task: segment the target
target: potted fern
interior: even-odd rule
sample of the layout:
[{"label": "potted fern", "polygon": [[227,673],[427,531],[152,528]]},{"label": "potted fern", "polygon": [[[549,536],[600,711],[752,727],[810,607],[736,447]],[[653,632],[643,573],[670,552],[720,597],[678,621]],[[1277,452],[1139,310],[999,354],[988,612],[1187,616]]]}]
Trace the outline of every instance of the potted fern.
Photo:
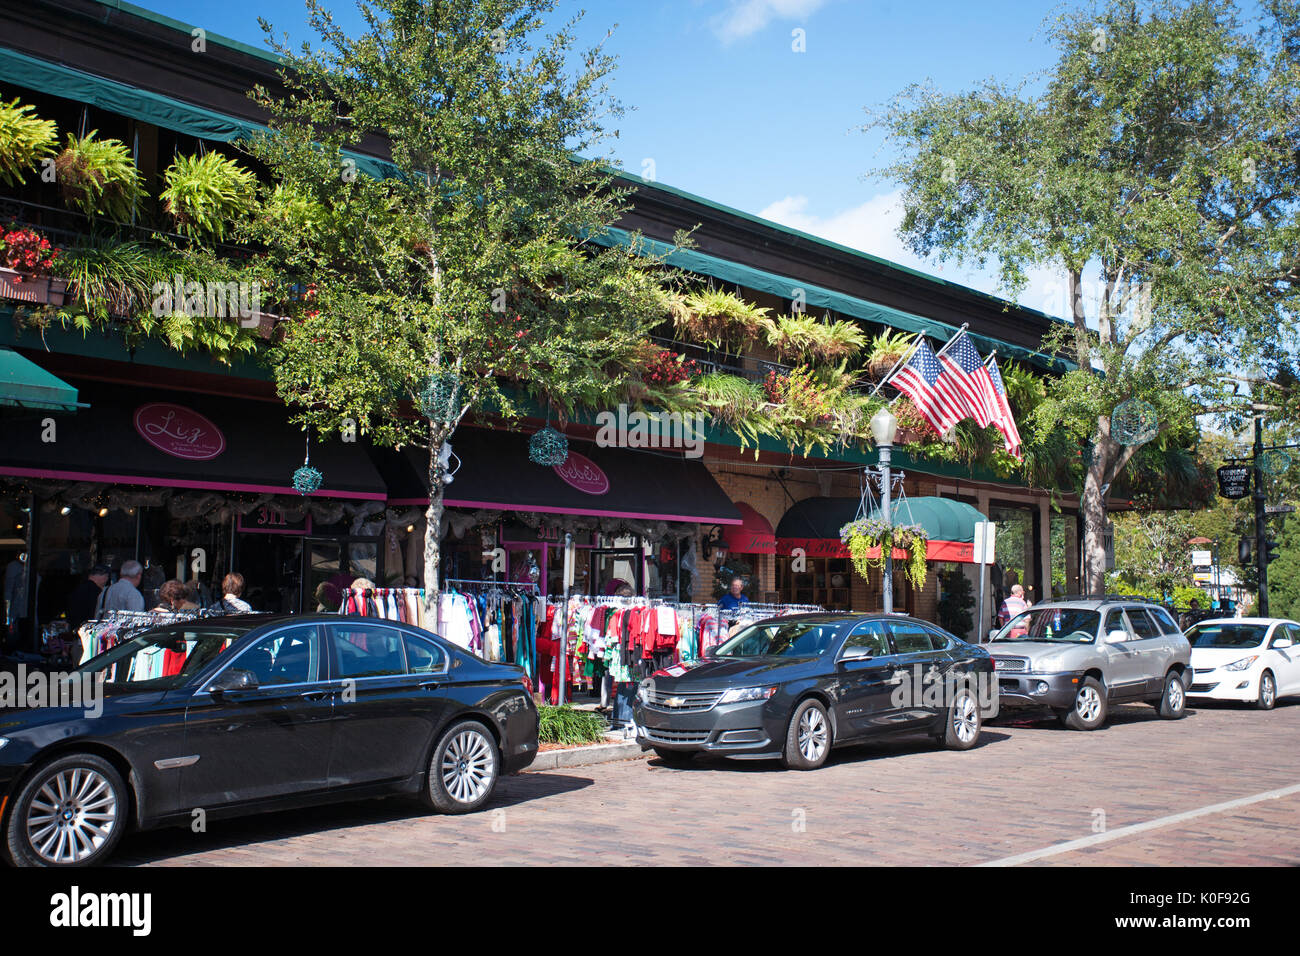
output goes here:
[{"label": "potted fern", "polygon": [[677,331],[691,339],[710,345],[734,344],[748,341],[757,336],[770,309],[754,306],[735,294],[723,291],[709,289],[686,297],[683,308],[673,316]]},{"label": "potted fern", "polygon": [[33,304],[63,305],[67,281],[51,275],[60,251],[34,230],[13,225],[0,236],[0,297]]},{"label": "potted fern", "polygon": [[873,381],[879,382],[887,375],[907,352],[913,337],[910,333],[892,331],[888,329],[873,338],[871,342],[866,363],[866,371]]},{"label": "potted fern", "polygon": [[34,113],[34,107],[30,105],[21,105],[18,98],[8,103],[0,102],[0,182],[8,186],[25,184],[24,172],[35,168],[44,159],[52,154],[56,140],[56,124],[52,121],[39,119]]},{"label": "potted fern", "polygon": [[219,153],[211,152],[201,156],[178,157],[163,175],[167,187],[160,195],[179,232],[192,237],[207,236],[220,240],[225,237],[227,227],[248,214],[254,206],[256,182],[255,175]]},{"label": "potted fern", "polygon": [[71,207],[90,216],[104,215],[119,222],[128,222],[144,194],[140,175],[135,166],[130,150],[118,139],[99,139],[97,131],[92,131],[82,138],[69,134],[66,147],[54,160],[57,177],[65,202]]}]

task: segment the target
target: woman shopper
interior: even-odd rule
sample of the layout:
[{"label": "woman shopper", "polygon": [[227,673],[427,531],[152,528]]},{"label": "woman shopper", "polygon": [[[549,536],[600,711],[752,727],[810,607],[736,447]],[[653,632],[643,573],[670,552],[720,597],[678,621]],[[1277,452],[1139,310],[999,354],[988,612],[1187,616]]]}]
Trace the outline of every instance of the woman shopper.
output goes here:
[{"label": "woman shopper", "polygon": [[241,596],[244,592],[245,580],[241,574],[232,571],[224,577],[222,581],[223,599],[208,609],[221,614],[242,614],[251,613],[253,609]]}]

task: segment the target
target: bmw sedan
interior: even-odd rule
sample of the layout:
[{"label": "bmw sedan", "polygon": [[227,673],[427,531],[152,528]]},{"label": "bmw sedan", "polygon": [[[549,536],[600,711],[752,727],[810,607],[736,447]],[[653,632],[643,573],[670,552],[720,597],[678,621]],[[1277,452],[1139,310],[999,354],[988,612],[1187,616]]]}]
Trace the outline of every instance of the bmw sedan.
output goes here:
[{"label": "bmw sedan", "polygon": [[486,662],[426,631],[404,624],[361,617],[244,615],[191,621],[143,631],[85,663],[41,701],[25,700],[22,707],[0,710],[0,849],[13,864],[55,866],[95,864],[107,859],[126,831],[377,795],[410,794],[441,813],[477,811],[490,799],[500,774],[521,770],[534,760],[538,745],[538,717],[528,680],[519,667]]},{"label": "bmw sedan", "polygon": [[833,748],[889,734],[922,733],[950,748],[964,750],[975,746],[984,720],[997,715],[999,697],[989,652],[963,641],[930,623],[899,615],[814,614],[767,619],[745,627],[704,659],[663,669],[641,684],[633,711],[638,741],[668,763],[684,763],[700,753],[747,759],[779,758],[788,769],[810,770],[822,766]]}]

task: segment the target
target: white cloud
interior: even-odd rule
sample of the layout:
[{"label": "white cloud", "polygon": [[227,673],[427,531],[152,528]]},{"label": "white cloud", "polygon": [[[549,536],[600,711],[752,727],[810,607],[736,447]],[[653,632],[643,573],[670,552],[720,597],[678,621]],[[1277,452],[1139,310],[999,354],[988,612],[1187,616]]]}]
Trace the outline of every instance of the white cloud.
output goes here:
[{"label": "white cloud", "polygon": [[[898,236],[897,231],[902,218],[901,190],[876,195],[859,205],[822,217],[809,212],[807,197],[800,195],[787,196],[768,205],[757,214],[761,217],[881,258],[987,293],[1000,296],[995,264],[981,270],[931,263],[915,255]],[[1052,268],[1030,269],[1028,283],[1018,299],[1021,305],[1062,317],[1068,315],[1068,299],[1063,274]]]},{"label": "white cloud", "polygon": [[757,33],[774,20],[805,18],[824,5],[825,0],[728,0],[728,8],[713,19],[713,27],[725,44]]}]

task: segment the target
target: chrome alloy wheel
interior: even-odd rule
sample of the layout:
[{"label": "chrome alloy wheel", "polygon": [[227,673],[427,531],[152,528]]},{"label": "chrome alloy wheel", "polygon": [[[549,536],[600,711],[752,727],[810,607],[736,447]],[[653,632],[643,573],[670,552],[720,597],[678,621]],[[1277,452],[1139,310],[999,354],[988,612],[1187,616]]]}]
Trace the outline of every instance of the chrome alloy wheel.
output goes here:
[{"label": "chrome alloy wheel", "polygon": [[820,760],[828,745],[829,739],[829,730],[825,716],[815,707],[809,707],[800,717],[797,737],[799,750],[806,761],[813,762]]},{"label": "chrome alloy wheel", "polygon": [[1260,697],[1265,706],[1269,708],[1273,706],[1275,700],[1276,692],[1275,684],[1271,675],[1266,672],[1261,679]]},{"label": "chrome alloy wheel", "polygon": [[97,771],[86,768],[69,767],[52,776],[33,797],[26,813],[26,834],[31,847],[45,861],[58,865],[76,864],[84,861],[98,851],[110,837],[118,823],[119,813],[117,798],[109,781]]},{"label": "chrome alloy wheel", "polygon": [[1175,676],[1169,682],[1167,690],[1167,699],[1169,710],[1176,715],[1182,708],[1184,703],[1184,691],[1182,681]]},{"label": "chrome alloy wheel", "polygon": [[494,763],[491,743],[480,731],[464,730],[457,734],[447,745],[441,761],[441,775],[444,786],[452,798],[462,803],[469,804],[481,799],[491,788],[494,776]]},{"label": "chrome alloy wheel", "polygon": [[954,705],[953,714],[953,728],[959,740],[964,744],[973,741],[977,733],[977,712],[975,702],[969,693],[965,693],[958,697]]},{"label": "chrome alloy wheel", "polygon": [[1101,712],[1102,704],[1101,697],[1095,687],[1085,686],[1078,691],[1075,708],[1080,718],[1087,722],[1091,722],[1097,720]]}]

